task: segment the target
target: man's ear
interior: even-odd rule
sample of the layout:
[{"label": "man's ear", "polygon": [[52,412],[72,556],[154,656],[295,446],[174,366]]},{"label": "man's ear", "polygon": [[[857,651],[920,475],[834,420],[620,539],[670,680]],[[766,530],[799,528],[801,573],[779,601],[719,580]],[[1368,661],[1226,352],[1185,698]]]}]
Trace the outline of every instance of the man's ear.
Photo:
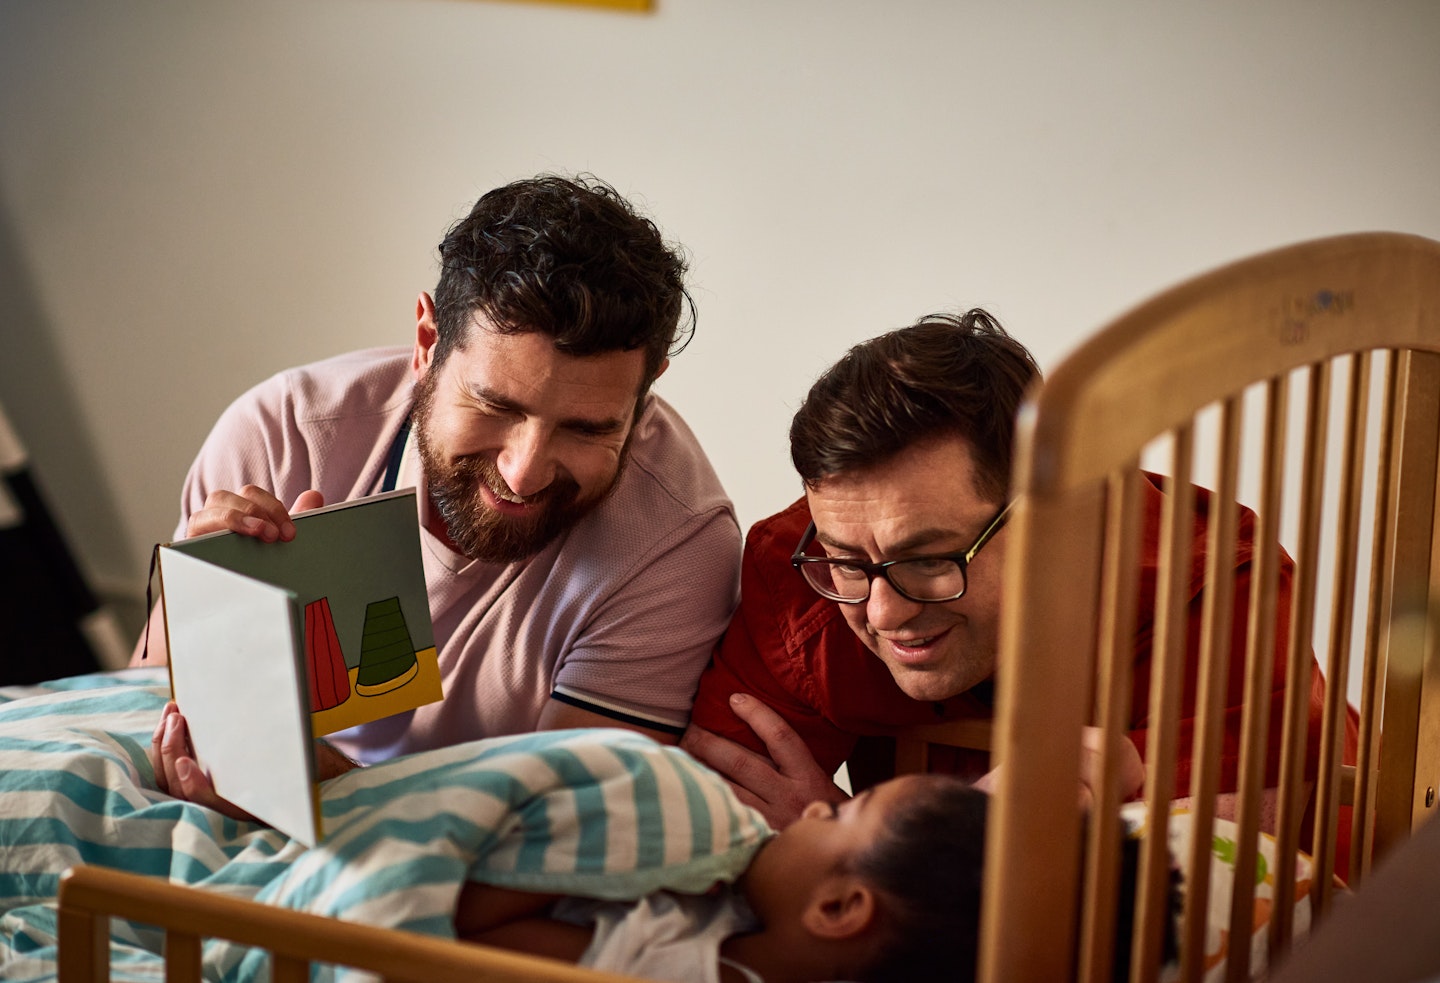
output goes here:
[{"label": "man's ear", "polygon": [[670,359],[667,357],[662,360],[654,376],[651,381],[652,383],[660,378],[668,368],[670,364]]},{"label": "man's ear", "polygon": [[801,917],[802,925],[814,937],[831,941],[843,941],[859,937],[875,923],[879,914],[878,899],[873,888],[861,878],[848,874],[836,874],[824,879],[814,891]]},{"label": "man's ear", "polygon": [[416,316],[417,322],[415,346],[412,356],[412,375],[417,381],[427,373],[432,363],[436,344],[438,340],[438,329],[436,325],[434,303],[428,292],[421,292],[417,301]]}]

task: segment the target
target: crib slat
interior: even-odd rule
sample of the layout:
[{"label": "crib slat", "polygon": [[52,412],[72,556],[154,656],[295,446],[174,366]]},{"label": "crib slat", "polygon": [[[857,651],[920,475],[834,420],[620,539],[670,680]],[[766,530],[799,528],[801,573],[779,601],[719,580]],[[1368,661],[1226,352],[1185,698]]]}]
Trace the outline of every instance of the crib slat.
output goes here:
[{"label": "crib slat", "polygon": [[[1020,807],[1046,796],[1053,802],[1058,789],[1075,788],[1079,775],[1078,740],[1091,711],[1072,665],[1080,658],[1086,672],[1095,664],[1095,599],[1098,595],[1105,496],[1104,479],[1099,479],[1056,504],[1041,495],[1020,497],[1010,527],[1020,548],[1011,551],[1004,565],[1004,590],[1011,596],[1037,590],[1049,598],[1048,618],[1038,618],[1014,605],[1002,605],[1000,634],[1005,675],[997,681],[997,715],[992,762],[1002,769],[986,823],[985,872],[977,979],[991,983],[1072,978],[1078,949],[1079,923],[1073,912],[1081,896],[1082,824],[1079,809]],[[1014,930],[1014,925],[1046,925],[1054,929],[1045,938]],[[1027,653],[1025,661],[1012,658],[1016,650]],[[1074,632],[1075,624],[1085,624],[1087,634]],[[1024,693],[1024,700],[1011,700],[1011,693]]]},{"label": "crib slat", "polygon": [[166,983],[199,983],[202,977],[202,939],[195,934],[172,929],[165,933],[164,956],[166,968]]},{"label": "crib slat", "polygon": [[1321,755],[1318,763],[1314,832],[1310,847],[1315,864],[1311,892],[1312,926],[1325,917],[1332,895],[1332,875],[1335,868],[1334,835],[1338,825],[1342,760],[1347,702],[1351,636],[1353,630],[1361,499],[1364,485],[1363,463],[1371,373],[1371,352],[1350,359],[1350,375],[1345,400],[1345,418],[1336,533],[1336,550],[1327,661],[1325,671],[1326,684],[1321,736]]},{"label": "crib slat", "polygon": [[272,983],[309,983],[310,977],[310,962],[299,958],[276,955],[273,960]]},{"label": "crib slat", "polygon": [[1237,490],[1243,415],[1240,397],[1232,397],[1220,406],[1220,439],[1214,509],[1208,530],[1201,636],[1201,660],[1197,678],[1196,715],[1191,781],[1192,837],[1189,857],[1185,859],[1186,886],[1180,942],[1181,983],[1197,983],[1204,977],[1215,803],[1220,777],[1220,755],[1224,726],[1224,702],[1229,664],[1234,602],[1234,557],[1238,520]]},{"label": "crib slat", "polygon": [[1119,813],[1120,797],[1117,760],[1110,737],[1128,732],[1137,600],[1142,478],[1138,461],[1132,461],[1108,478],[1101,586],[1096,724],[1104,729],[1107,739],[1101,786],[1095,796],[1088,835],[1078,979],[1083,983],[1104,983],[1112,978],[1116,932],[1116,901],[1118,894]]},{"label": "crib slat", "polygon": [[1287,949],[1292,935],[1296,860],[1300,823],[1306,804],[1305,763],[1313,667],[1312,646],[1325,463],[1331,372],[1329,361],[1311,366],[1304,424],[1299,528],[1289,627],[1276,837],[1276,879],[1269,931],[1270,966]]},{"label": "crib slat", "polygon": [[1374,805],[1378,764],[1381,688],[1385,675],[1385,659],[1381,643],[1385,621],[1384,615],[1391,595],[1391,574],[1394,549],[1390,526],[1393,520],[1392,489],[1395,476],[1394,447],[1398,408],[1399,352],[1391,350],[1388,354],[1381,408],[1377,480],[1374,504],[1372,553],[1359,714],[1358,743],[1352,811],[1352,833],[1349,871],[1351,886],[1358,887],[1369,873],[1374,835]]},{"label": "crib slat", "polygon": [[1154,633],[1148,718],[1152,723],[1146,742],[1146,800],[1149,819],[1141,850],[1137,906],[1137,921],[1130,978],[1136,983],[1156,979],[1161,963],[1161,922],[1167,915],[1170,864],[1167,829],[1174,784],[1179,710],[1183,685],[1195,488],[1191,482],[1194,441],[1193,424],[1187,422],[1173,431],[1173,477],[1168,480],[1163,505]]},{"label": "crib slat", "polygon": [[57,972],[59,979],[67,982],[79,980],[88,983],[109,983],[109,916],[82,909],[62,907],[58,915],[58,935],[62,942],[58,947]]},{"label": "crib slat", "polygon": [[[1269,721],[1269,700],[1274,656],[1279,557],[1278,539],[1283,483],[1284,454],[1289,381],[1286,375],[1267,382],[1263,441],[1261,458],[1264,463],[1255,527],[1251,598],[1247,628],[1247,666],[1241,724],[1242,740],[1237,788],[1237,842],[1243,846],[1257,843]],[[1256,854],[1253,848],[1240,848],[1236,856],[1230,913],[1229,937],[1238,941],[1252,937]],[[1229,948],[1225,977],[1228,983],[1245,983],[1249,980],[1250,946],[1236,943]]]},{"label": "crib slat", "polygon": [[[1401,474],[1395,479],[1405,496],[1395,503],[1396,555],[1388,616],[1394,621],[1423,618],[1429,600],[1424,589],[1434,561],[1431,550],[1435,516],[1437,435],[1433,403],[1440,386],[1440,354],[1411,351],[1403,357],[1401,411],[1406,417],[1405,438],[1394,459]],[[1410,645],[1388,644],[1386,679],[1382,711],[1380,754],[1380,783],[1377,790],[1374,859],[1378,860],[1408,836],[1417,816],[1415,796],[1427,786],[1416,789],[1416,768],[1425,746],[1419,742],[1425,680],[1424,631],[1409,634]]]}]

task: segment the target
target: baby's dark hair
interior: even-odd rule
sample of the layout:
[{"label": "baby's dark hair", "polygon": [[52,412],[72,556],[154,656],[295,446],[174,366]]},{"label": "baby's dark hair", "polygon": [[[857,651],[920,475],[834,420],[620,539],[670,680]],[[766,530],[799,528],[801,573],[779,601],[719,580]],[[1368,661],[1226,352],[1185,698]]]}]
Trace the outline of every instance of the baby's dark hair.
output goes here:
[{"label": "baby's dark hair", "polygon": [[[859,976],[861,983],[970,983],[976,976],[988,796],[950,775],[923,775],[906,790],[906,797],[893,806],[884,830],[869,849],[852,862],[854,871],[882,893],[886,941],[876,959]],[[1126,836],[1121,850],[1116,942],[1112,979],[1128,980],[1140,840]],[[1176,952],[1174,918],[1178,910],[1178,882],[1173,878],[1162,958],[1168,962]]]},{"label": "baby's dark hair", "polygon": [[854,871],[881,893],[886,940],[876,960],[860,975],[863,983],[919,983],[973,979],[975,972],[988,795],[949,775],[922,775],[906,789],[906,796],[892,806],[885,827],[871,846],[852,862]]}]

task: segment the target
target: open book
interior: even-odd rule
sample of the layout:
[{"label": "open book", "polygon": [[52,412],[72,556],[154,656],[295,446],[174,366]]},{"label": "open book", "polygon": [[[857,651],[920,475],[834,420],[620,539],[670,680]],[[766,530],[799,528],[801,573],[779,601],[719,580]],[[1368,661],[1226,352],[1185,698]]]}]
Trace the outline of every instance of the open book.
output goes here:
[{"label": "open book", "polygon": [[442,693],[420,549],[414,489],[383,494],[295,515],[296,537],[289,543],[268,543],[225,531],[162,545],[158,551],[173,695],[187,722],[195,751],[220,795],[290,836],[312,845],[323,836],[315,774],[314,737],[440,700]]}]

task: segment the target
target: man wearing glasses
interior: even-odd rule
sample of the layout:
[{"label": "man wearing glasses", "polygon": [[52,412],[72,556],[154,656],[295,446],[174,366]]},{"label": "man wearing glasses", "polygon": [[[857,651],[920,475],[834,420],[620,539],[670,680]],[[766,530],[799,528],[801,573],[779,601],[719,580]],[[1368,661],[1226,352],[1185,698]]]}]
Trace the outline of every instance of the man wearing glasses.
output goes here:
[{"label": "man wearing glasses", "polygon": [[[857,791],[883,776],[894,754],[883,738],[911,725],[992,717],[1014,421],[1026,388],[1040,377],[1033,357],[985,312],[977,309],[960,316],[936,315],[856,346],[813,384],[790,430],[792,459],[805,485],[805,497],[750,529],[743,558],[741,602],[700,684],[684,747],[722,773],[779,828],[791,822],[808,801],[846,797],[830,778],[844,761]],[[1143,592],[1136,635],[1131,740],[1144,753],[1154,590]],[[1242,507],[1236,563],[1235,659],[1243,661],[1253,513]],[[1145,483],[1141,582],[1154,584],[1162,494],[1158,477]],[[989,768],[985,752],[935,747],[929,767],[978,780]],[[1277,777],[1284,654],[1277,654],[1269,778]],[[1232,668],[1224,723],[1229,734],[1239,734],[1243,673]],[[1194,563],[1203,565],[1209,492],[1197,487]],[[1188,788],[1192,720],[1182,720],[1177,788]],[[1228,739],[1222,761],[1222,792],[1235,789],[1239,742]],[[1197,658],[1201,602],[1198,594],[1190,604],[1190,672]],[[1281,611],[1289,605],[1292,567],[1285,561],[1278,586]],[[1311,741],[1318,741],[1320,695],[1311,693]],[[1188,717],[1193,711],[1193,686],[1184,696]]]}]

